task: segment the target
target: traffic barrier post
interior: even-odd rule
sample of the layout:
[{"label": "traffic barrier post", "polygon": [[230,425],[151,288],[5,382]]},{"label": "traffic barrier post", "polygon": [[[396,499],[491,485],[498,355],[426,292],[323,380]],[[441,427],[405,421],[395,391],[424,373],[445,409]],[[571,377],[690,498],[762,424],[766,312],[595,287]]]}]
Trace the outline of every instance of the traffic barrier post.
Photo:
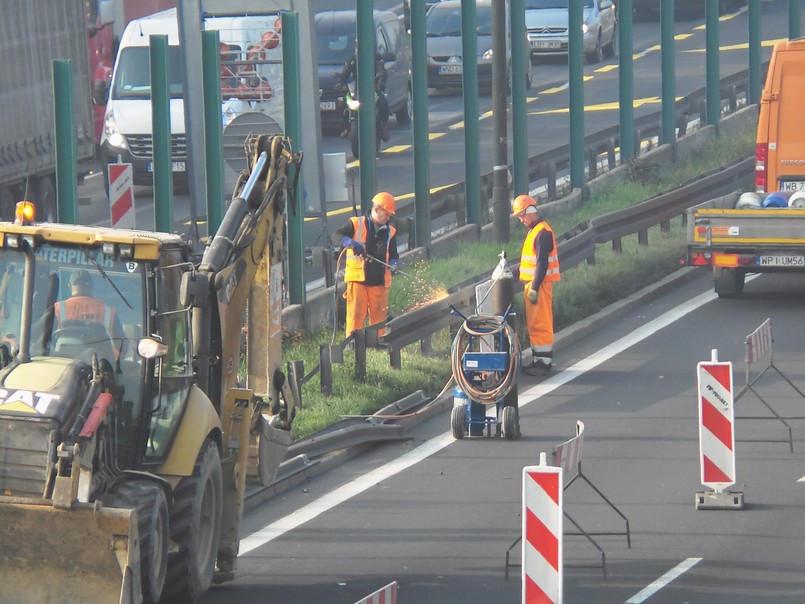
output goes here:
[{"label": "traffic barrier post", "polygon": [[528,466],[523,469],[522,522],[522,603],[527,604],[545,603],[561,604],[563,591],[563,497],[562,480],[563,470],[559,467],[547,466],[545,452],[540,455],[540,466]]},{"label": "traffic barrier post", "polygon": [[398,585],[396,581],[394,581],[356,602],[355,604],[397,604],[397,591]]},{"label": "traffic barrier post", "polygon": [[726,489],[735,483],[735,445],[732,364],[728,362],[719,362],[717,352],[714,348],[710,362],[699,362],[697,368],[701,483],[713,490],[696,492],[695,501],[696,509],[742,509],[744,505],[743,492],[731,492]]},{"label": "traffic barrier post", "polygon": [[[772,413],[773,417],[765,416],[739,416],[738,419],[755,420],[762,420],[775,419],[781,422],[786,428],[788,432],[788,441],[781,439],[740,439],[751,442],[789,442],[789,451],[793,454],[793,433],[792,428],[785,419],[796,419],[782,417],[757,390],[754,385],[769,371],[773,370],[781,377],[805,400],[805,394],[774,364],[773,355],[773,335],[771,318],[767,318],[759,327],[745,339],[745,383],[735,397],[736,401],[750,390],[766,408]],[[751,370],[752,365],[762,362],[766,363],[759,370],[757,375],[752,379]]]},{"label": "traffic barrier post", "polygon": [[131,163],[114,163],[108,165],[110,211],[111,215],[111,227],[118,228],[136,229],[135,205],[133,191],[133,169]]}]

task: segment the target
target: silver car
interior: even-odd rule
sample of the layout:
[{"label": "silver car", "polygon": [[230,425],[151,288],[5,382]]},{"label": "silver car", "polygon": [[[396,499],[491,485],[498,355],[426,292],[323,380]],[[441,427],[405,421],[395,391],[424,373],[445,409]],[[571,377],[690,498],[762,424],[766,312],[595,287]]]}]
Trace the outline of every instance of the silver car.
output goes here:
[{"label": "silver car", "polygon": [[[463,79],[461,0],[443,0],[434,4],[428,11],[426,17],[427,55],[427,78],[429,87],[438,89],[461,88]],[[478,87],[484,91],[492,88],[492,13],[491,0],[476,0],[476,19],[477,71]],[[526,60],[526,87],[530,88],[532,84],[532,73],[530,60]],[[508,71],[511,77],[511,57],[507,56]],[[510,43],[507,43],[507,52],[510,52]]]},{"label": "silver car", "polygon": [[[567,55],[569,47],[569,15],[568,0],[526,0],[525,19],[532,60],[542,56]],[[615,6],[611,0],[583,0],[583,44],[585,56],[589,64],[600,62],[605,57],[615,56],[617,49],[617,16]]]}]

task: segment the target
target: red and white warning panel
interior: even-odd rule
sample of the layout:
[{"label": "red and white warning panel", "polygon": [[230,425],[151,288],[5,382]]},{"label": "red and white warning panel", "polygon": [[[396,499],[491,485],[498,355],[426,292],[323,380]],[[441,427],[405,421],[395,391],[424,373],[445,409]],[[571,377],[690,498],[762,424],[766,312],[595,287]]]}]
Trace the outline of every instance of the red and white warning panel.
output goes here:
[{"label": "red and white warning panel", "polygon": [[136,229],[133,187],[133,169],[131,164],[125,163],[108,164],[109,186],[109,196],[111,216],[111,227]]},{"label": "red and white warning panel", "polygon": [[354,604],[397,604],[397,591],[398,585],[396,581],[394,581],[369,595]]},{"label": "red and white warning panel", "polygon": [[540,466],[528,466],[523,469],[522,556],[522,603],[527,604],[558,604],[562,603],[563,576],[563,472],[561,467],[546,466],[545,461],[545,453],[541,453]]},{"label": "red and white warning panel", "polygon": [[699,402],[699,426],[701,483],[719,493],[735,483],[735,454],[734,411],[732,366],[731,362],[717,362],[717,354],[714,350],[712,362],[700,362],[697,366]]}]

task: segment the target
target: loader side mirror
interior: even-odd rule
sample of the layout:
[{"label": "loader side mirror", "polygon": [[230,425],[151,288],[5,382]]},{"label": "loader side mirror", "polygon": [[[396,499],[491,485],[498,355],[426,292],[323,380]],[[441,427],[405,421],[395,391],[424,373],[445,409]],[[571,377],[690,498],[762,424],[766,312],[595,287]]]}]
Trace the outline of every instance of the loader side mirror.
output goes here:
[{"label": "loader side mirror", "polygon": [[181,305],[187,308],[191,307],[202,308],[206,307],[209,299],[209,294],[210,288],[209,275],[193,271],[182,273],[179,296]]}]

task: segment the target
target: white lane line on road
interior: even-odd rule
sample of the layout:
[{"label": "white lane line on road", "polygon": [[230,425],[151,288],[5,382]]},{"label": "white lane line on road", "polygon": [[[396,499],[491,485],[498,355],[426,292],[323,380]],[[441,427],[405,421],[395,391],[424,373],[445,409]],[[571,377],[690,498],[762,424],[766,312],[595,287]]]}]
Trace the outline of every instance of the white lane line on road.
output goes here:
[{"label": "white lane line on road", "polygon": [[656,580],[625,602],[625,604],[640,604],[673,581],[702,560],[702,558],[688,558]]},{"label": "white lane line on road", "polygon": [[[374,486],[378,483],[437,453],[455,441],[451,431],[446,431],[396,459],[336,489],[294,512],[266,526],[240,541],[239,555],[244,555],[298,527],[310,520]],[[716,295],[711,292],[702,294],[649,322],[638,329],[584,359],[567,369],[530,388],[519,395],[519,406],[523,407],[587,372],[707,303],[716,299]]]}]

